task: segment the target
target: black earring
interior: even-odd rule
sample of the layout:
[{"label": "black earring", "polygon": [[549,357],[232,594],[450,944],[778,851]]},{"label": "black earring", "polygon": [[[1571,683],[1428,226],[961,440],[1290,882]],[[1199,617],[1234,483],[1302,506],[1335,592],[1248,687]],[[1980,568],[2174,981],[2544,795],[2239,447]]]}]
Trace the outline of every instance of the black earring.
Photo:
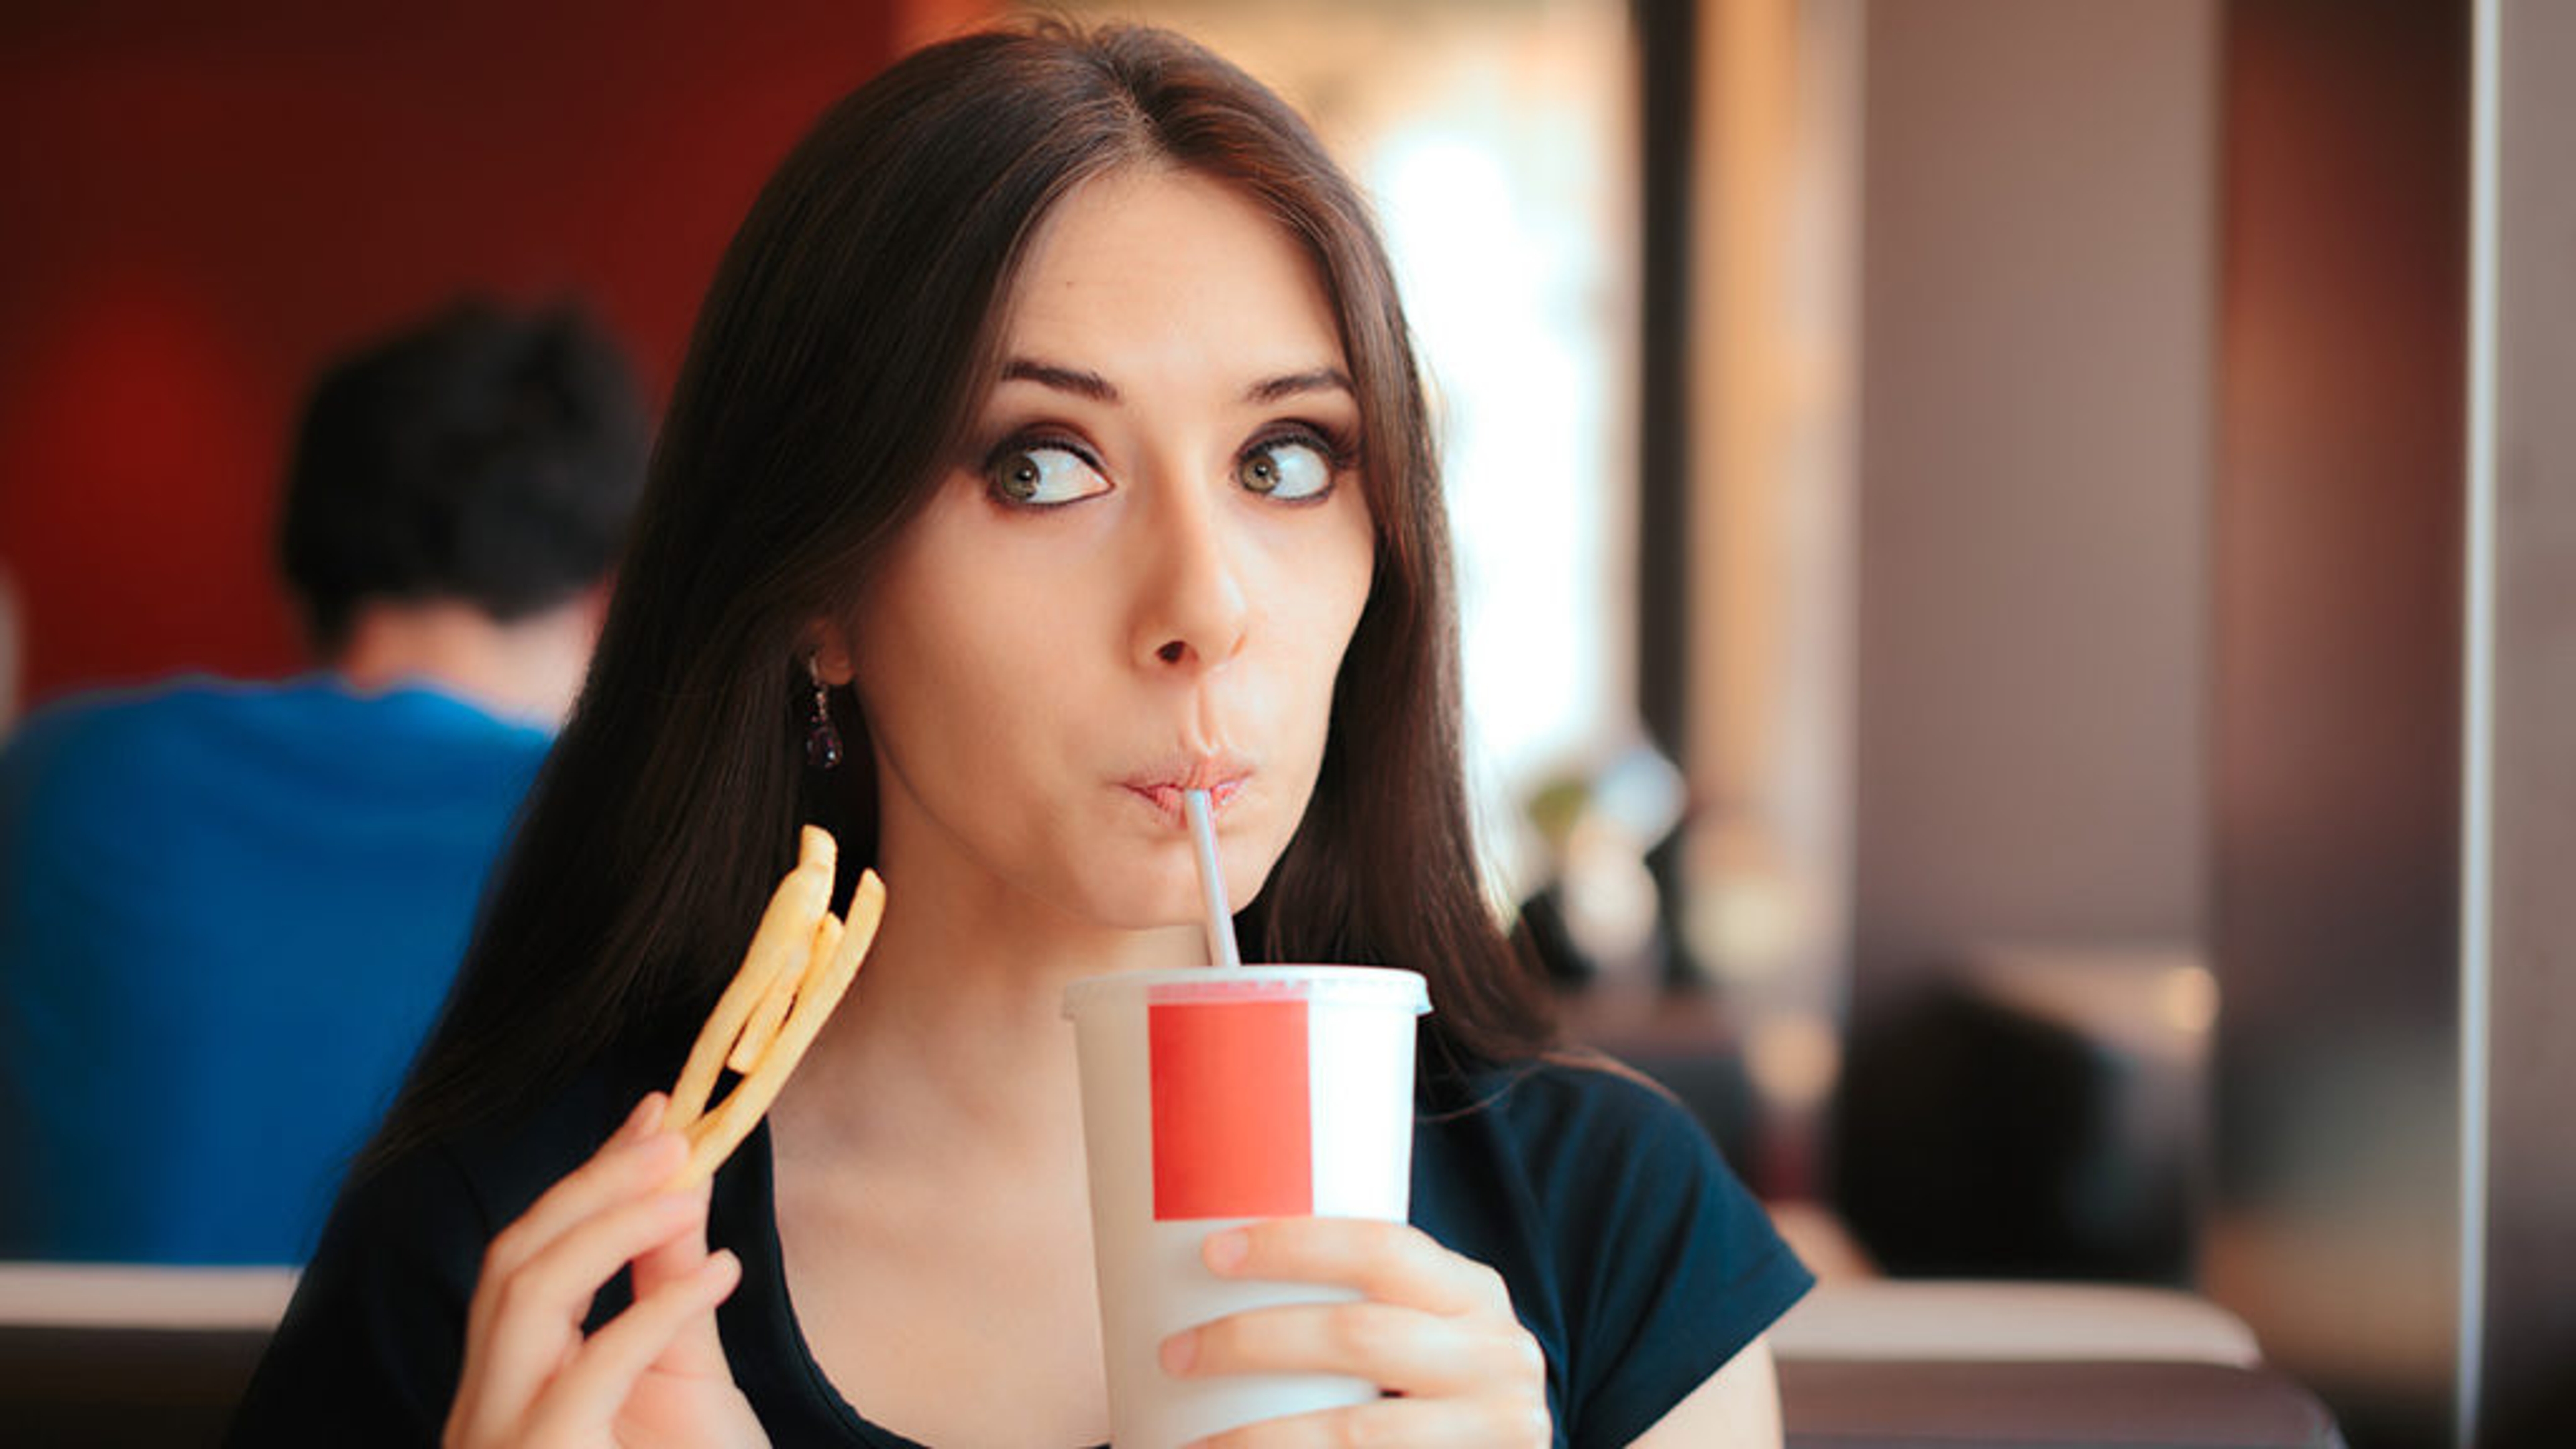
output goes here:
[{"label": "black earring", "polygon": [[811,692],[807,713],[805,744],[806,762],[810,768],[827,771],[837,767],[843,756],[842,740],[831,717],[827,687],[821,678],[817,658],[809,653],[806,663]]}]

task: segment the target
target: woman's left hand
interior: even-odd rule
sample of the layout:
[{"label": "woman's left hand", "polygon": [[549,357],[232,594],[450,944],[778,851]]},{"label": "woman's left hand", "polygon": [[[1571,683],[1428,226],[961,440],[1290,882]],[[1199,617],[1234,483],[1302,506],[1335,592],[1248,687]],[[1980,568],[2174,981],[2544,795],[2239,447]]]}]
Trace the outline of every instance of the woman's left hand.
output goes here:
[{"label": "woman's left hand", "polygon": [[1486,1265],[1457,1255],[1409,1225],[1357,1219],[1288,1218],[1213,1233],[1202,1247],[1203,1260],[1218,1277],[1343,1285],[1363,1294],[1359,1302],[1287,1305],[1248,1310],[1172,1336],[1160,1348],[1164,1370],[1180,1376],[1251,1372],[1339,1374],[1365,1379],[1389,1395],[1371,1403],[1248,1425],[1201,1441],[1210,1449],[1295,1449],[1299,1446],[1382,1445],[1459,1446],[1463,1449],[1545,1449],[1552,1437],[1543,1353],[1516,1317],[1502,1276]]}]

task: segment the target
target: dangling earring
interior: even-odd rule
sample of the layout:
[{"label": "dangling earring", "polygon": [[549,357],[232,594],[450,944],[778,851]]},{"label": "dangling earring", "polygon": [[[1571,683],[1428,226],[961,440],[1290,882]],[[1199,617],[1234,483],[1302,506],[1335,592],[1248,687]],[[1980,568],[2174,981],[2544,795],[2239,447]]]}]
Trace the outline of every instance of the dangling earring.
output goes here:
[{"label": "dangling earring", "polygon": [[827,688],[820,676],[817,656],[809,654],[805,662],[811,686],[805,742],[806,762],[810,768],[827,771],[837,767],[843,756],[842,740],[831,717]]}]

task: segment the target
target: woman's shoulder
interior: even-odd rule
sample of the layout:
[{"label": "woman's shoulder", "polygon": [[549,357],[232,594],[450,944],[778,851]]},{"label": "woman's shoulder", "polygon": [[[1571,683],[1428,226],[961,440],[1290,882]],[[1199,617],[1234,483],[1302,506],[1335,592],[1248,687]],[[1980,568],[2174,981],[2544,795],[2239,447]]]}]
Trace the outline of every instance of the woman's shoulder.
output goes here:
[{"label": "woman's shoulder", "polygon": [[545,1191],[596,1152],[650,1087],[632,1074],[609,1065],[592,1064],[520,1102],[514,1110],[447,1130],[435,1140],[414,1145],[362,1173],[387,1179],[384,1185],[369,1192],[361,1181],[362,1196],[400,1200],[415,1196],[445,1199],[448,1211],[468,1211],[485,1240],[522,1214]]},{"label": "woman's shoulder", "polygon": [[1613,1059],[1589,1053],[1555,1053],[1483,1070],[1433,1087],[1417,1120],[1415,1194],[1424,1218],[1464,1233],[1499,1237],[1538,1257],[1592,1256],[1613,1242],[1643,1242],[1761,1221],[1761,1212],[1697,1118],[1665,1088]]},{"label": "woman's shoulder", "polygon": [[1630,1067],[1598,1054],[1551,1054],[1462,1080],[1467,1100],[1424,1115],[1416,1135],[1415,1195],[1425,1225],[1488,1245],[1496,1253],[1542,1265],[1559,1289],[1576,1279],[1631,1280],[1635,1291],[1686,1255],[1716,1283],[1770,1282],[1754,1295],[1774,1311],[1802,1292],[1809,1281],[1756,1196],[1724,1158],[1700,1120],[1669,1091]]},{"label": "woman's shoulder", "polygon": [[594,1070],[533,1101],[525,1111],[481,1123],[359,1165],[348,1177],[237,1418],[232,1443],[392,1443],[432,1441],[456,1382],[468,1304],[490,1239],[613,1130],[616,1117],[601,1121],[620,1085],[613,1074]]},{"label": "woman's shoulder", "polygon": [[445,1242],[479,1262],[482,1245],[554,1183],[591,1154],[614,1129],[623,1112],[609,1107],[615,1089],[610,1073],[589,1068],[560,1088],[533,1096],[519,1111],[482,1120],[365,1160],[352,1167],[333,1212],[333,1227],[370,1238],[397,1235],[417,1241]]},{"label": "woman's shoulder", "polygon": [[1523,1151],[1577,1156],[1630,1152],[1641,1148],[1714,1152],[1703,1126],[1671,1092],[1644,1074],[1607,1055],[1585,1050],[1561,1050],[1465,1074],[1431,1090],[1423,1121],[1429,1131],[1457,1130],[1480,1135]]},{"label": "woman's shoulder", "polygon": [[1768,1327],[1812,1282],[1689,1109],[1649,1078],[1605,1056],[1559,1053],[1479,1072],[1450,1083],[1450,1099],[1426,1111],[1417,1134],[1416,1221],[1435,1237],[1503,1273],[1519,1315],[1550,1358],[1554,1407],[1571,1443],[1629,1443]]}]

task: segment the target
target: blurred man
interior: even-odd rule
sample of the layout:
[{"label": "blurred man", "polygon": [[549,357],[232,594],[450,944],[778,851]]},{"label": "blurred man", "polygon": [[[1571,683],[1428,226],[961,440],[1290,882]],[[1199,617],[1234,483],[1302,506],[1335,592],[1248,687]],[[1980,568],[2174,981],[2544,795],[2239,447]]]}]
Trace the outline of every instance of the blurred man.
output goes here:
[{"label": "blurred man", "polygon": [[281,562],[326,673],[261,685],[198,678],[69,701],[27,716],[0,756],[0,1258],[294,1264],[307,1255],[348,1156],[362,1143],[440,1004],[467,937],[483,881],[586,668],[612,566],[640,489],[648,429],[632,377],[616,348],[575,315],[514,316],[477,303],[352,357],[325,374],[307,407],[282,511]]}]

